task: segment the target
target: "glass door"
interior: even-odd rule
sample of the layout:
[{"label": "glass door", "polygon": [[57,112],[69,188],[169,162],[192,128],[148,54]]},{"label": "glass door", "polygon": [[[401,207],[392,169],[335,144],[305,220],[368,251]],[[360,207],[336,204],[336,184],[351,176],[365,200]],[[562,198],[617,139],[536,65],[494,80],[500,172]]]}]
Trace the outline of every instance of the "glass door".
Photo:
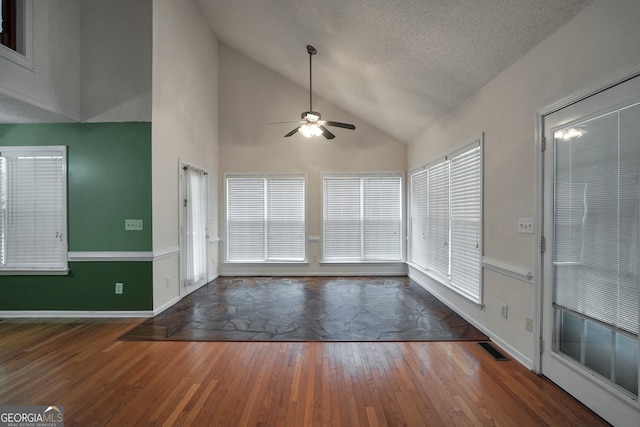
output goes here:
[{"label": "glass door", "polygon": [[638,277],[640,198],[640,78],[635,78],[547,116],[544,121],[547,146],[544,155],[544,235],[546,239],[546,250],[544,254],[542,373],[558,384],[614,425],[639,425],[638,381]]}]

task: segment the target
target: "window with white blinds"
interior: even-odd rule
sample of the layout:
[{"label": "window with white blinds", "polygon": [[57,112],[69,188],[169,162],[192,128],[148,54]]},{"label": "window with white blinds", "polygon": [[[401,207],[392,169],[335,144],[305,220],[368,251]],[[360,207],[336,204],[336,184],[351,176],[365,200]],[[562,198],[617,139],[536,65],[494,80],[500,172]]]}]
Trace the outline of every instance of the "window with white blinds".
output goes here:
[{"label": "window with white blinds", "polygon": [[410,178],[409,259],[411,264],[432,275],[447,286],[475,302],[480,303],[482,298],[481,263],[482,253],[481,249],[482,175],[482,159],[481,138],[461,149],[449,154],[442,160],[412,172]]},{"label": "window with white blinds", "polygon": [[382,262],[402,260],[402,174],[364,174],[360,175],[324,175],[323,180],[323,260],[330,262]]},{"label": "window with white blinds", "polygon": [[410,181],[410,216],[409,221],[410,225],[409,250],[409,262],[424,269],[427,269],[427,198],[427,169],[422,169],[411,174]]},{"label": "window with white blinds", "polygon": [[450,164],[450,269],[451,273],[450,284],[457,290],[476,302],[480,302],[481,264],[481,166],[480,144],[473,148],[451,157]]},{"label": "window with white blinds", "polygon": [[450,213],[449,204],[449,161],[446,161],[432,166],[428,169],[427,192],[427,266],[437,273],[445,277],[449,276],[449,270],[450,248],[449,244],[450,236],[449,217]]},{"label": "window with white blinds", "polygon": [[226,257],[228,262],[299,262],[305,260],[305,180],[303,176],[226,176],[227,232]]},{"label": "window with white blinds", "polygon": [[9,272],[64,272],[68,270],[67,258],[66,215],[66,148],[61,146],[47,147],[0,147],[0,271]]}]

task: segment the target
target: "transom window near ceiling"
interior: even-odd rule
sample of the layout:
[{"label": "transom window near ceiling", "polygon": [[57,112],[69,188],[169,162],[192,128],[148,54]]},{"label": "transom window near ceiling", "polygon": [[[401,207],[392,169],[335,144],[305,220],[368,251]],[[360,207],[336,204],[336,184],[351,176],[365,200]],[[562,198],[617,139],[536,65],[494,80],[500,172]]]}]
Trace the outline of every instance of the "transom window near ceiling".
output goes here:
[{"label": "transom window near ceiling", "polygon": [[0,23],[0,44],[9,48],[10,49],[15,51],[17,47],[16,34],[16,23],[17,19],[16,4],[16,0],[0,0],[0,8],[1,12]]},{"label": "transom window near ceiling", "polygon": [[0,0],[0,9],[2,13],[0,25],[0,58],[8,60],[29,70],[34,71],[32,40],[32,0]]}]

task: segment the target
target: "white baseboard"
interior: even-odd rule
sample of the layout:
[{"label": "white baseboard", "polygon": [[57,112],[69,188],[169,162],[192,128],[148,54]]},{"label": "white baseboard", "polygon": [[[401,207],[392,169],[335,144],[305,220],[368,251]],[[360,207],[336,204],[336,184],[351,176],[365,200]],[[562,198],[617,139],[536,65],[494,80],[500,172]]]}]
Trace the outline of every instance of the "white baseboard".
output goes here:
[{"label": "white baseboard", "polygon": [[43,310],[17,311],[0,311],[0,318],[143,318],[152,317],[155,313],[152,311],[65,311]]},{"label": "white baseboard", "polygon": [[413,280],[443,303],[450,308],[467,321],[486,335],[503,350],[507,353],[514,359],[530,370],[532,370],[534,366],[533,361],[512,346],[470,317],[462,310],[436,289],[430,287],[414,274],[410,270],[409,274],[409,278]]},{"label": "white baseboard", "polygon": [[158,315],[172,306],[181,300],[179,296],[172,299],[163,305],[153,310],[152,315],[154,317]]}]

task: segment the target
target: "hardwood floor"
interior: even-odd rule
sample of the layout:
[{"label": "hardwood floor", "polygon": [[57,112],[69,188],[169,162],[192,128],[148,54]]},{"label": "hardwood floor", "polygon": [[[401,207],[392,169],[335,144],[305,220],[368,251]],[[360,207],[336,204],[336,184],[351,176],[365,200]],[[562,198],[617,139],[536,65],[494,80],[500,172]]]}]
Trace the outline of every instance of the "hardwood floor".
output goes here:
[{"label": "hardwood floor", "polygon": [[274,426],[391,426],[492,425],[515,426],[590,426],[607,425],[602,420],[547,380],[532,373],[514,361],[496,362],[473,342],[324,343],[320,342],[147,342],[117,341],[118,337],[140,320],[96,320],[0,320],[0,405],[64,405],[66,426],[167,426],[175,425]]}]

